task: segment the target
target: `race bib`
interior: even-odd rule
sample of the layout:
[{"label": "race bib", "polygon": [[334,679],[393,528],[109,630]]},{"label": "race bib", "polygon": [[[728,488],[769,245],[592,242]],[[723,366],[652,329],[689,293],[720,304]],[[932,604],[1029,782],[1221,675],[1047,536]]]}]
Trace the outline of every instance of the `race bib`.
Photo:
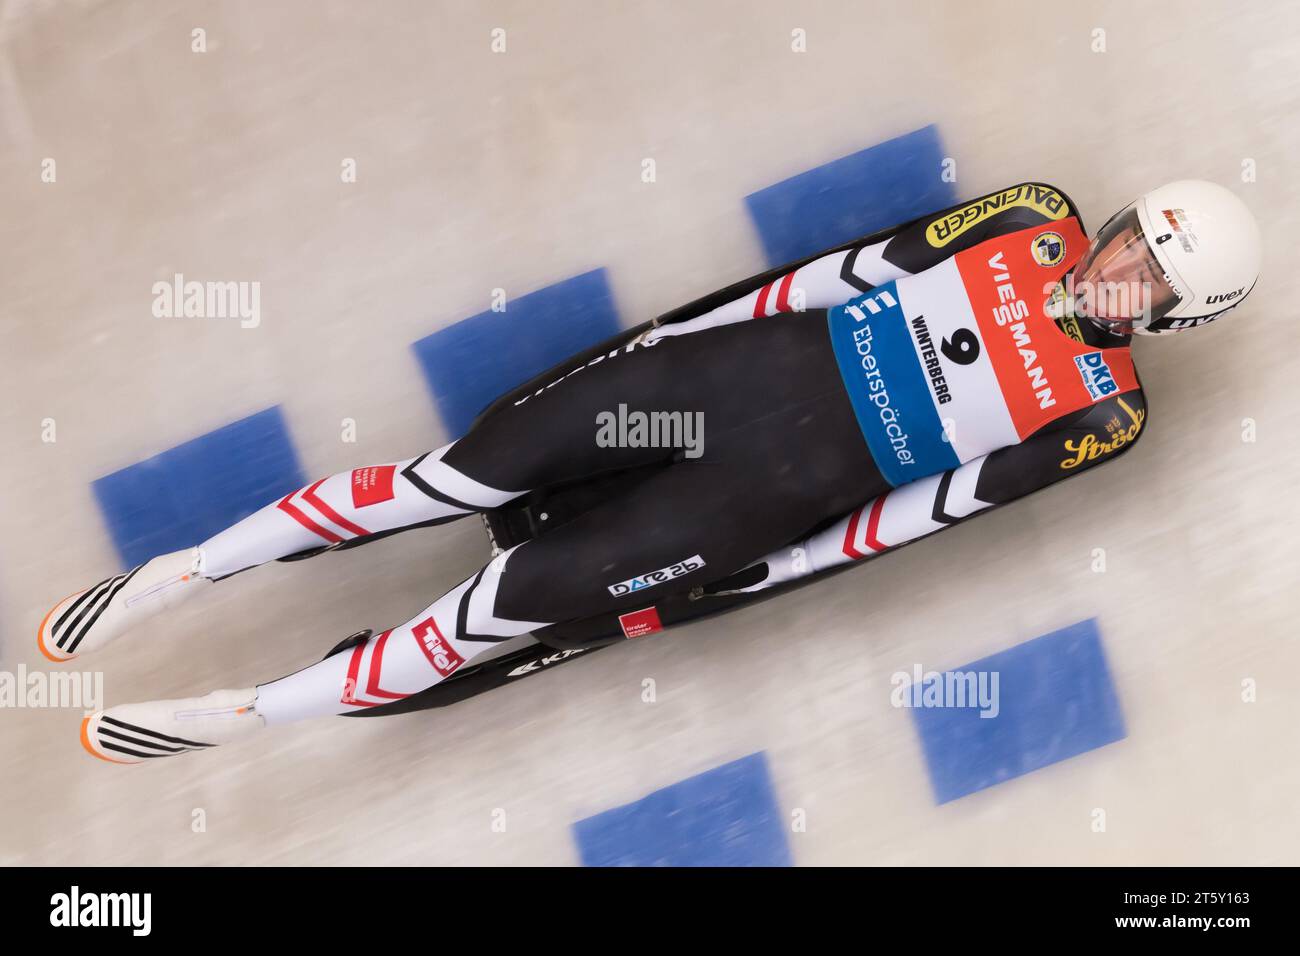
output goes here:
[{"label": "race bib", "polygon": [[888,283],[827,313],[833,348],[862,432],[885,479],[895,486],[952,468],[982,455],[1018,443],[1054,419],[1137,385],[1128,348],[1097,349],[1070,338],[1043,309],[1053,287],[1088,245],[1074,217],[986,241],[916,275]]}]

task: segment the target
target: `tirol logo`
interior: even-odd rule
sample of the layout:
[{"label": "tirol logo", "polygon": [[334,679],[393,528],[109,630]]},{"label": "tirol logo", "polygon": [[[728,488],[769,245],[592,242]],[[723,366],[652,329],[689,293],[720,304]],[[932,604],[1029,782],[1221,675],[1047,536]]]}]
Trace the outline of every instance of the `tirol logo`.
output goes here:
[{"label": "tirol logo", "polygon": [[1031,244],[1031,250],[1033,257],[1038,264],[1045,267],[1051,267],[1057,265],[1064,260],[1066,252],[1066,244],[1064,239],[1059,233],[1052,231],[1046,231],[1035,236]]},{"label": "tirol logo", "polygon": [[659,570],[650,572],[607,587],[611,595],[619,597],[675,579],[705,566],[705,561],[697,554]]},{"label": "tirol logo", "polygon": [[464,663],[464,659],[450,644],[438,628],[435,619],[430,617],[413,627],[412,632],[419,645],[435,670],[444,678],[448,677]]},{"label": "tirol logo", "polygon": [[1097,351],[1075,356],[1074,360],[1086,389],[1094,403],[1117,391],[1118,387],[1101,351]]}]

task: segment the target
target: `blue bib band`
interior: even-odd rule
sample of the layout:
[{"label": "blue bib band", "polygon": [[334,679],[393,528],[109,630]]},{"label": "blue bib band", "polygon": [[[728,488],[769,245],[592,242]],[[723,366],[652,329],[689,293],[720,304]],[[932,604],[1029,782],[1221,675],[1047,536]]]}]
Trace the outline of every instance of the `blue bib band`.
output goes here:
[{"label": "blue bib band", "polygon": [[890,282],[841,306],[828,310],[828,327],[835,356],[862,434],[883,477],[894,487],[961,465],[946,436],[897,297],[896,283]]}]

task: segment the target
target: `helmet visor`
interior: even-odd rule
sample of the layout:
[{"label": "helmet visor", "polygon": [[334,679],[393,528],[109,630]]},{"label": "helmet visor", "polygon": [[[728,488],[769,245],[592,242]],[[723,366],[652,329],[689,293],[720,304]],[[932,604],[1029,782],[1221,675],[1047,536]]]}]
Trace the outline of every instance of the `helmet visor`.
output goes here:
[{"label": "helmet visor", "polygon": [[1116,332],[1127,333],[1144,328],[1161,319],[1178,305],[1181,298],[1155,257],[1152,247],[1145,237],[1135,203],[1111,218],[1095,236],[1073,272],[1073,291],[1075,312],[1107,326]]}]

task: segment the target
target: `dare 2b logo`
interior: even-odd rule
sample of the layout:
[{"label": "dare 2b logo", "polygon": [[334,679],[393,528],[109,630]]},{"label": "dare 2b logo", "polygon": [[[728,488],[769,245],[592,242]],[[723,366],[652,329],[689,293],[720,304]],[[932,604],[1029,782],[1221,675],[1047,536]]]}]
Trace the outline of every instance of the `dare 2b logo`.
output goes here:
[{"label": "dare 2b logo", "polygon": [[1075,356],[1074,361],[1092,401],[1096,402],[1116,392],[1118,387],[1102,352],[1096,351]]}]

